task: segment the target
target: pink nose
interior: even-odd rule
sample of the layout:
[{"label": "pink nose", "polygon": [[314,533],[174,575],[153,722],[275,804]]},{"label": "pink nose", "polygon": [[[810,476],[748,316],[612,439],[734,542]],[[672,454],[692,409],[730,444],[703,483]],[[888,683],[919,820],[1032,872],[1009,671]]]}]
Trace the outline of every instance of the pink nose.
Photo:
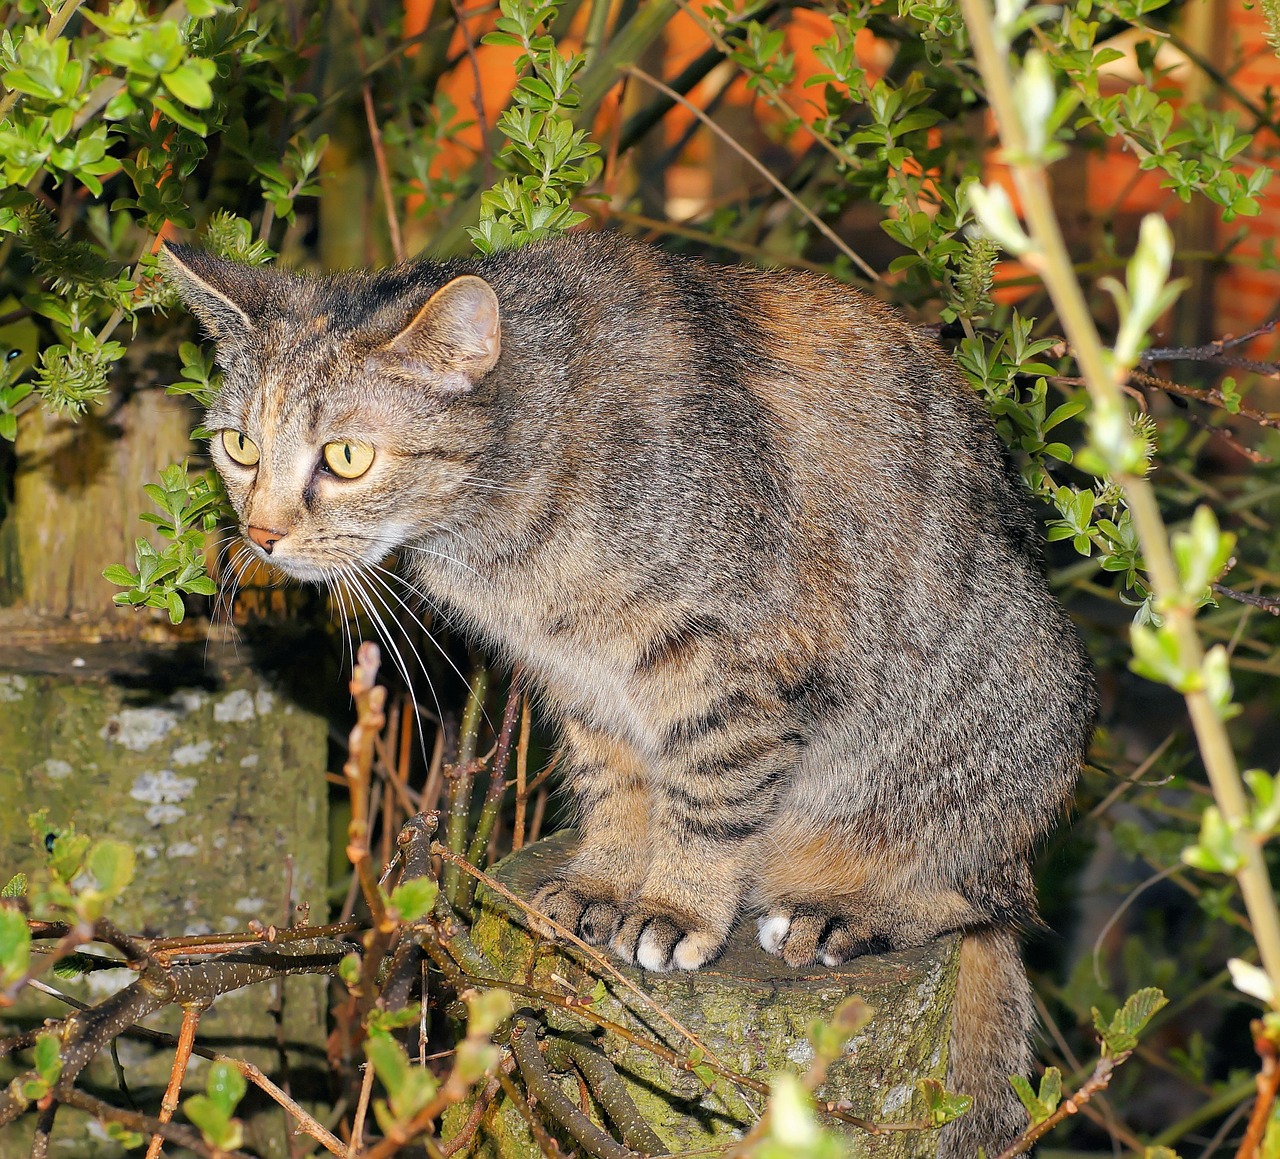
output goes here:
[{"label": "pink nose", "polygon": [[248,537],[268,554],[271,554],[276,543],[287,535],[287,531],[273,530],[254,526],[250,526],[247,531]]}]

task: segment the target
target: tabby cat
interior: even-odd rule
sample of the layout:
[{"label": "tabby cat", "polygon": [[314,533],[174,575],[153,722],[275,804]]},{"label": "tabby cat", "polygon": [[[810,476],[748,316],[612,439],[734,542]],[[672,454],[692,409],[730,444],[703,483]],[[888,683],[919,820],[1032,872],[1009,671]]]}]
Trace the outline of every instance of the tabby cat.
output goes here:
[{"label": "tabby cat", "polygon": [[253,551],[295,578],[326,582],[345,575],[376,597],[380,564],[398,551],[403,573],[492,650],[525,667],[563,733],[566,775],[579,803],[581,841],[567,869],[533,898],[546,915],[648,970],[697,969],[714,960],[740,916],[756,915],[761,946],[793,966],[834,965],[869,951],[919,945],[949,931],[964,931],[948,1082],[974,1098],[973,1110],[943,1132],[943,1156],[996,1155],[1027,1122],[1005,1076],[1029,1071],[1032,1003],[1014,932],[1035,919],[1031,853],[1066,807],[1092,729],[1093,675],[1071,624],[1046,587],[1024,490],[1006,465],[989,416],[942,351],[878,301],[820,276],[704,265],[614,235],[577,235],[490,257],[319,278],[233,264],[182,246],[168,248],[177,288],[216,340],[225,380],[207,415],[214,458]]}]

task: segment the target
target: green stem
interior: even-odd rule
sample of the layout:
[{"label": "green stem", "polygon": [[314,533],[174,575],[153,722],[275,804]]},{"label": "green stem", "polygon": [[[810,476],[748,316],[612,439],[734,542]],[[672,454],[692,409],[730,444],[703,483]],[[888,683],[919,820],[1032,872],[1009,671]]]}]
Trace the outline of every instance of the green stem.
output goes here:
[{"label": "green stem", "polygon": [[[477,868],[482,860],[496,824],[505,794],[507,771],[510,761],[518,716],[522,699],[521,682],[518,672],[512,679],[498,739],[497,749],[490,769],[490,782],[483,801],[481,813],[467,852],[468,861]],[[464,913],[471,903],[475,879],[468,875],[463,877],[460,887],[459,908]]]},{"label": "green stem", "polygon": [[[478,664],[472,673],[468,696],[462,717],[457,764],[451,778],[445,836],[447,848],[461,857],[467,848],[467,835],[479,732],[490,681],[489,670],[482,664]],[[445,895],[456,909],[460,900],[461,872],[457,864],[447,863],[444,867],[442,882]]]},{"label": "green stem", "polygon": [[[1007,53],[1000,45],[985,0],[961,0],[977,64],[987,87],[988,100],[995,114],[1005,154],[1013,173],[1030,234],[1039,250],[1031,255],[1051,295],[1095,406],[1113,409],[1126,406],[1117,377],[1120,368],[1110,363],[1077,278],[1057,221],[1043,164],[1031,158],[1017,107]],[[1194,620],[1194,611],[1183,599],[1167,532],[1152,485],[1144,478],[1124,476],[1117,480],[1123,488],[1157,599],[1187,667],[1202,670],[1204,651]],[[1246,825],[1248,802],[1224,723],[1203,689],[1184,694],[1212,791],[1225,820],[1235,829]],[[1262,961],[1276,994],[1280,996],[1280,917],[1259,842],[1248,837],[1238,843],[1244,864],[1237,876]]]}]

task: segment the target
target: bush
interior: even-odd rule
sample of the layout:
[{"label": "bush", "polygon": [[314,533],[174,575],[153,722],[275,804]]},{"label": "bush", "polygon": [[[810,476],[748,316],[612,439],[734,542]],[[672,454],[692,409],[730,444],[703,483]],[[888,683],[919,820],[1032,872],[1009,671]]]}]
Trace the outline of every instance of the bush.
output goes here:
[{"label": "bush", "polygon": [[[1046,1055],[1075,1087],[1088,1079],[1093,1006],[1114,1010],[1123,991],[1158,984],[1174,999],[1155,1019],[1160,1039],[1121,1074],[1107,1112],[1075,1116],[1073,1146],[1177,1144],[1220,1124],[1220,1147],[1254,1091],[1244,1013],[1264,1011],[1253,1038],[1274,1054],[1280,938],[1265,844],[1280,822],[1272,773],[1237,768],[1273,760],[1277,631],[1275,506],[1277,445],[1259,342],[1271,329],[1227,339],[1203,330],[1205,286],[1229,263],[1274,267],[1274,254],[1236,255],[1241,221],[1262,212],[1275,119],[1179,40],[1183,12],[1155,0],[1109,0],[1054,9],[1002,3],[993,17],[978,0],[869,0],[834,10],[766,3],[739,8],[649,0],[550,6],[502,0],[500,14],[443,4],[232,5],[192,0],[158,12],[133,0],[94,7],[15,0],[0,45],[0,436],[17,444],[0,462],[8,481],[23,452],[23,413],[96,414],[131,385],[207,399],[217,372],[158,273],[158,242],[180,234],[236,260],[326,266],[510,246],[584,224],[637,231],[714,259],[802,266],[865,285],[939,333],[992,411],[1043,514],[1053,582],[1086,632],[1109,698],[1073,828],[1046,853],[1045,900],[1053,925],[1077,927],[1070,953],[1042,946],[1038,982],[1052,1041]],[[217,523],[218,495],[193,451],[194,468],[172,468],[148,489],[159,540],[139,539],[133,561],[107,570],[119,604],[160,610],[176,623],[211,596],[203,539]],[[1121,194],[1105,210],[1068,192],[1073,166],[1147,192],[1153,212],[1138,220]],[[383,1045],[384,1126],[407,1122],[440,1095],[409,1076],[393,1091],[394,1051]],[[210,1146],[236,1146],[226,1086],[193,1113]],[[697,214],[676,222],[660,192],[702,171]],[[493,1068],[480,1043],[501,1017],[472,1009],[477,1075]],[[471,779],[453,789],[455,852],[463,850]],[[20,935],[1,925],[11,986],[25,978]],[[1174,1123],[1149,1110],[1153,1085],[1189,1103]],[[1158,876],[1160,905],[1130,904],[1147,869]],[[664,36],[685,54],[673,77],[657,78]],[[1027,1104],[1057,1108],[1054,1070]],[[60,1079],[36,1044],[36,1085]],[[721,197],[705,174],[732,169],[738,175]],[[468,755],[453,750],[463,768],[485,747],[475,722]],[[492,66],[502,52],[516,61],[510,84]],[[159,350],[170,369],[133,373]],[[1180,336],[1157,347],[1152,331]]]}]

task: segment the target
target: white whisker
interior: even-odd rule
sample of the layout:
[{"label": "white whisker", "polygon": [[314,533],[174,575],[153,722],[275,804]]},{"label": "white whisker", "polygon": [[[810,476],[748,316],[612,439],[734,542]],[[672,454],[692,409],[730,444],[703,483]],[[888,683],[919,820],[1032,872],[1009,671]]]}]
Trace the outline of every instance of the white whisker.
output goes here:
[{"label": "white whisker", "polygon": [[479,571],[470,565],[458,559],[447,554],[413,544],[404,544],[400,549],[416,552],[437,558],[465,569],[480,579],[484,578]]},{"label": "white whisker", "polygon": [[436,706],[438,719],[443,720],[443,711],[431,681],[429,672],[410,636],[395,619],[390,606],[379,594],[376,588],[366,588],[359,580],[359,576],[376,579],[371,573],[360,573],[354,565],[339,569],[354,593],[358,594],[365,609],[377,626],[396,663],[397,667],[405,681],[418,723],[417,735],[424,763],[429,765],[430,758],[425,745],[425,731],[417,703],[417,697],[408,668],[387,624],[375,605],[374,600],[386,611],[389,620],[397,624],[420,667]]}]

